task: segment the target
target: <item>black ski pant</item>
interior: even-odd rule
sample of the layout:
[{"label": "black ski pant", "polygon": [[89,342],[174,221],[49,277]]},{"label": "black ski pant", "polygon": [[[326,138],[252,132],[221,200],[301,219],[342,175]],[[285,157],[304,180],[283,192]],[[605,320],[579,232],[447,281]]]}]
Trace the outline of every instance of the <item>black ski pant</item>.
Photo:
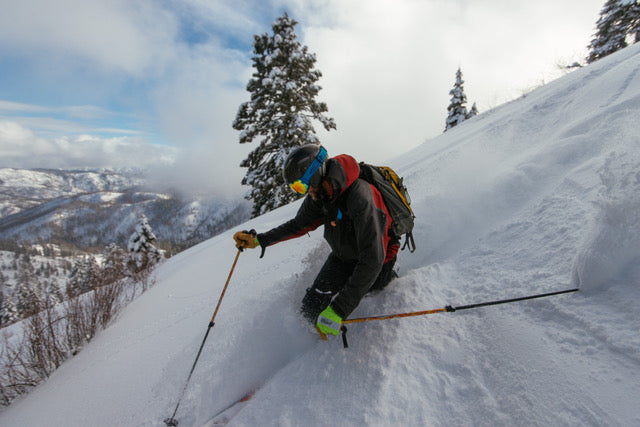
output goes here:
[{"label": "black ski pant", "polygon": [[[357,263],[356,261],[345,261],[341,260],[333,254],[330,254],[315,280],[312,287],[308,288],[302,302],[301,311],[305,318],[314,324],[318,316],[330,303],[335,295],[342,290],[346,282],[353,272]],[[386,287],[393,278],[397,276],[393,270],[397,256],[384,264],[376,280],[369,289],[369,292],[381,290]]]}]

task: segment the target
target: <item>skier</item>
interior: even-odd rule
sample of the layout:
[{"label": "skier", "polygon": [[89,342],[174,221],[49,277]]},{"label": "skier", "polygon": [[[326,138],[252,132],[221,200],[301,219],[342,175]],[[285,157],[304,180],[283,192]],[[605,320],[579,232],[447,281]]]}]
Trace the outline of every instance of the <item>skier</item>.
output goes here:
[{"label": "skier", "polygon": [[257,233],[253,230],[234,233],[236,245],[239,249],[261,247],[263,256],[266,247],[282,241],[301,236],[324,224],[324,236],[332,251],[313,283],[303,298],[301,310],[305,318],[314,323],[321,333],[336,335],[340,332],[343,319],[350,315],[367,292],[382,290],[397,275],[393,269],[399,248],[399,240],[391,231],[391,218],[380,193],[375,187],[359,177],[359,166],[354,158],[345,154],[327,159],[327,152],[322,146],[310,144],[295,148],[288,156],[283,167],[284,178],[292,190],[302,195],[308,194],[294,218],[264,233]]}]

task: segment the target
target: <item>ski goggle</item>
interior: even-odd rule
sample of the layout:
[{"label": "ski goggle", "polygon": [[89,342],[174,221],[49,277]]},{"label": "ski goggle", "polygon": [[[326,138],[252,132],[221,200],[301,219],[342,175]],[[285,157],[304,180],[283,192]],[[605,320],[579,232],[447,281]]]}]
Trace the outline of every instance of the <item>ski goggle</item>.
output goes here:
[{"label": "ski goggle", "polygon": [[313,161],[309,166],[301,178],[289,184],[290,188],[295,192],[301,195],[303,195],[307,193],[310,183],[310,181],[316,172],[319,168],[324,162],[328,153],[322,145],[318,154]]}]

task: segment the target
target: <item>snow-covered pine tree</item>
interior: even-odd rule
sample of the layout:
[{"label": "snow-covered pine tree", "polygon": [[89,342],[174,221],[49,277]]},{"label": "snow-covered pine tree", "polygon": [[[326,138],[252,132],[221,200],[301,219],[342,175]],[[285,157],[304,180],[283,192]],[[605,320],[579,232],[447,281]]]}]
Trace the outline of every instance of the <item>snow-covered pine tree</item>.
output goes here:
[{"label": "snow-covered pine tree", "polygon": [[64,296],[62,291],[59,285],[56,281],[52,280],[47,289],[47,301],[50,305],[54,305],[60,302],[64,301]]},{"label": "snow-covered pine tree", "polygon": [[159,262],[164,256],[161,250],[155,247],[153,243],[157,240],[147,220],[146,216],[142,215],[137,226],[130,237],[128,244],[129,259],[128,264],[131,271],[137,273],[143,270],[149,269]]},{"label": "snow-covered pine tree", "polygon": [[323,115],[328,111],[326,103],[316,102],[315,98],[321,89],[316,83],[322,75],[320,71],[315,69],[316,56],[308,52],[307,46],[301,46],[293,27],[298,23],[285,13],[272,24],[273,35],[264,34],[254,36],[253,75],[247,86],[247,91],[251,93],[251,101],[241,104],[232,127],[240,132],[239,143],[244,144],[259,139],[259,146],[239,165],[248,169],[241,183],[252,187],[245,197],[253,202],[252,217],[257,216],[291,202],[299,197],[287,187],[282,176],[283,163],[292,148],[310,143],[320,144],[310,119],[318,120],[327,131],[336,128],[334,120]]},{"label": "snow-covered pine tree", "polygon": [[2,275],[0,273],[0,327],[3,327],[13,322],[17,315],[17,311],[13,303],[12,298],[8,291],[8,287],[4,282]]},{"label": "snow-covered pine tree", "polygon": [[633,43],[640,42],[640,3],[636,0],[630,0],[630,4],[626,11],[626,15],[625,19],[628,23],[629,27],[627,34],[632,37]]},{"label": "snow-covered pine tree", "polygon": [[89,291],[96,286],[98,277],[99,269],[96,259],[90,255],[75,260],[71,271],[67,285],[67,295],[70,297],[75,297]]},{"label": "snow-covered pine tree", "polygon": [[477,107],[475,102],[474,102],[466,117],[466,119],[472,118],[473,117],[477,115],[478,113]]},{"label": "snow-covered pine tree", "polygon": [[16,307],[20,317],[27,317],[38,312],[43,308],[44,298],[42,294],[40,281],[35,273],[35,269],[28,254],[19,255],[17,273],[16,277],[17,281],[15,293],[16,299]]},{"label": "snow-covered pine tree", "polygon": [[125,252],[122,248],[112,242],[111,244],[107,246],[103,252],[103,260],[101,280],[101,284],[111,284],[126,277],[126,271],[127,257]]},{"label": "snow-covered pine tree", "polygon": [[454,86],[449,93],[451,96],[451,102],[447,109],[448,111],[448,116],[446,120],[446,123],[445,132],[466,120],[468,112],[465,105],[467,101],[463,86],[464,82],[462,79],[462,73],[459,67],[456,74],[456,80]]},{"label": "snow-covered pine tree", "polygon": [[82,272],[83,260],[78,258],[73,261],[73,263],[67,283],[66,290],[67,296],[70,298],[80,295],[82,293],[83,285],[83,276]]},{"label": "snow-covered pine tree", "polygon": [[607,0],[604,5],[600,13],[600,16],[596,24],[596,33],[589,46],[589,54],[586,62],[591,63],[623,48],[627,46],[627,34],[632,31],[633,23],[633,11],[637,9],[636,0]]},{"label": "snow-covered pine tree", "polygon": [[18,310],[14,301],[13,297],[9,295],[5,295],[2,303],[2,307],[0,310],[0,323],[3,327],[13,323],[19,320],[19,315]]},{"label": "snow-covered pine tree", "polygon": [[17,291],[16,307],[19,315],[22,318],[28,317],[40,311],[43,307],[43,299],[42,297],[33,283],[24,282],[19,284]]}]

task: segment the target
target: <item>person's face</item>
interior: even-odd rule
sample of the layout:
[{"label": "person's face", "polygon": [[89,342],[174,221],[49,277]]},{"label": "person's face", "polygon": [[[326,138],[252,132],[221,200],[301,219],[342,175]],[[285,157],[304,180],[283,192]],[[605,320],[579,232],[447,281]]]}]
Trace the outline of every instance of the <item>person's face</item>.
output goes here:
[{"label": "person's face", "polygon": [[314,201],[317,201],[321,199],[322,195],[322,188],[309,185],[308,189],[308,193]]},{"label": "person's face", "polygon": [[308,193],[314,201],[328,201],[332,200],[333,196],[333,191],[331,181],[328,179],[323,179],[319,186],[314,186],[310,185],[308,189]]}]

